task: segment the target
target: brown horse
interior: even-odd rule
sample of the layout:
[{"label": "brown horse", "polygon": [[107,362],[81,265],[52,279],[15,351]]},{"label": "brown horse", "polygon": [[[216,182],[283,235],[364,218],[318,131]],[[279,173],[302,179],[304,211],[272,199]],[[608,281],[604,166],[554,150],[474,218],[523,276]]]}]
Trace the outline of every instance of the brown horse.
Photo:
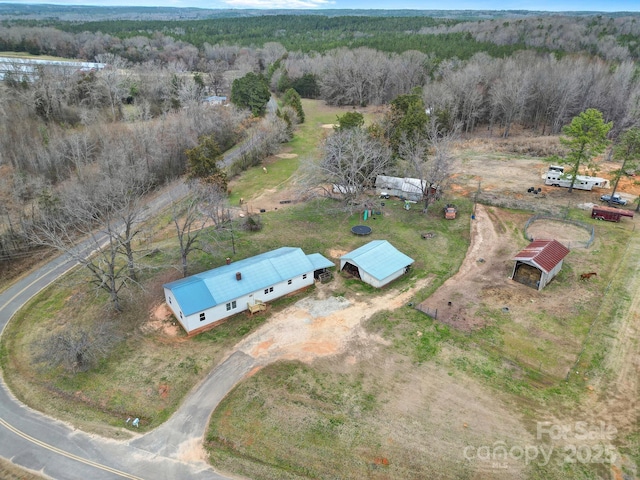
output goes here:
[{"label": "brown horse", "polygon": [[597,273],[595,272],[592,272],[588,273],[584,273],[580,275],[581,280],[587,280],[591,278],[593,276],[597,276]]}]

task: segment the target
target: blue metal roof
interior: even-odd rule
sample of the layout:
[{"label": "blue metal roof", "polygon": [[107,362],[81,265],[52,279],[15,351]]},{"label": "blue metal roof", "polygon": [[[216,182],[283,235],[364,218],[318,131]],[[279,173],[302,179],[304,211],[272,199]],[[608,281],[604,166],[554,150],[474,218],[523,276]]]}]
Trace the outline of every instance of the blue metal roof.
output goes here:
[{"label": "blue metal roof", "polygon": [[354,265],[360,268],[378,280],[382,280],[401,269],[413,263],[414,260],[398,250],[386,240],[374,240],[341,257],[341,261],[345,260]]},{"label": "blue metal roof", "polygon": [[307,257],[313,265],[314,270],[318,270],[324,268],[336,267],[334,263],[318,253],[317,253],[307,255]]},{"label": "blue metal roof", "polygon": [[[248,258],[163,285],[172,291],[184,314],[188,316],[194,313],[201,312],[216,305],[228,302],[247,294],[266,288],[275,284],[318,269],[335,265],[320,254],[305,255],[301,248],[291,247],[281,247],[281,248]],[[239,272],[242,280],[237,280],[235,275]]]}]

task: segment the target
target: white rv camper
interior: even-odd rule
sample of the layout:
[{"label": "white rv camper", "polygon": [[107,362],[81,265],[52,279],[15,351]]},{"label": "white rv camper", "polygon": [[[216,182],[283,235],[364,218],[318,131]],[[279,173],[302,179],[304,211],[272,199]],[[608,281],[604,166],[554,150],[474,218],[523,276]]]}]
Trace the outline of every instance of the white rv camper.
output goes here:
[{"label": "white rv camper", "polygon": [[[545,175],[545,185],[547,185],[570,188],[573,178],[573,174],[564,174],[564,167],[551,165]],[[593,187],[608,188],[608,180],[603,178],[581,175],[576,175],[573,187],[574,189],[587,190],[592,190]]]}]

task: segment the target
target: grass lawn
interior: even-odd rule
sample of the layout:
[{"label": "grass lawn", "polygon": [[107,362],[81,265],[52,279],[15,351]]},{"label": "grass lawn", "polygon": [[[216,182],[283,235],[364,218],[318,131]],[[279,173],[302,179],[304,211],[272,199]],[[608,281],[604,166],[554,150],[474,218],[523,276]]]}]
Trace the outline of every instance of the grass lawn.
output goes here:
[{"label": "grass lawn", "polygon": [[44,480],[45,477],[21,468],[10,462],[0,457],[0,477],[4,480]]},{"label": "grass lawn", "polygon": [[[297,126],[293,139],[283,148],[283,153],[293,155],[288,158],[281,158],[273,157],[264,162],[269,172],[266,176],[261,166],[253,167],[244,172],[240,177],[233,179],[230,183],[231,194],[229,202],[233,205],[238,205],[240,198],[249,199],[261,192],[268,189],[280,189],[284,187],[298,169],[300,163],[319,156],[318,146],[325,137],[332,132],[331,128],[323,127],[335,123],[337,116],[342,115],[351,109],[328,106],[319,101],[303,99],[302,103],[305,114],[305,122]],[[376,115],[372,113],[365,113],[365,122],[370,122]]]},{"label": "grass lawn", "polygon": [[[463,447],[505,440],[515,445],[530,433],[533,420],[575,406],[584,391],[587,377],[609,375],[604,359],[610,347],[605,333],[614,317],[628,306],[632,292],[625,292],[624,278],[638,263],[622,261],[630,231],[599,224],[597,234],[604,241],[572,257],[572,265],[549,288],[550,295],[569,296],[567,277],[587,265],[604,272],[612,265],[610,277],[604,273],[589,287],[593,294],[564,313],[543,310],[515,324],[503,311],[482,307],[477,312],[492,321],[490,327],[470,335],[455,331],[407,306],[379,313],[364,322],[364,329],[380,341],[308,365],[289,361],[270,365],[237,386],[214,413],[206,441],[214,466],[258,479],[316,478],[393,479],[422,478],[595,478],[598,468],[570,465],[545,468],[514,466],[515,470],[491,471],[485,477],[459,457]],[[163,306],[162,284],[178,278],[178,247],[169,215],[155,218],[150,248],[157,250],[141,280],[141,288],[132,288],[124,297],[125,312],[117,315],[110,311],[107,297],[89,290],[86,273],[79,268],[35,297],[5,328],[0,353],[5,379],[18,398],[35,408],[89,431],[118,438],[129,437],[123,422],[128,417],[140,417],[142,433],[166,420],[188,392],[243,338],[279,311],[307,294],[300,294],[273,302],[270,312],[255,315],[239,314],[212,330],[189,339],[167,319],[154,315]],[[349,228],[363,222],[361,211],[349,215],[332,200],[317,200],[262,214],[263,230],[247,232],[237,223],[232,232],[203,231],[210,252],[197,251],[190,258],[191,274],[224,264],[226,257],[240,259],[286,245],[334,258],[371,240],[386,239],[416,261],[410,273],[393,284],[401,289],[428,275],[430,285],[416,295],[415,302],[423,301],[461,266],[469,244],[469,219],[474,205],[466,198],[455,199],[459,214],[457,221],[444,221],[440,202],[424,215],[417,206],[406,212],[401,201],[372,199],[380,213],[366,221],[373,231],[367,238],[352,235]],[[267,175],[257,167],[231,182],[232,203],[267,189],[284,188],[303,160],[315,155],[317,145],[342,110],[304,101],[306,120],[284,152],[298,155],[269,162]],[[112,351],[88,372],[72,374],[34,360],[46,338],[70,324],[90,329],[103,320],[117,323],[121,338]],[[550,383],[546,376],[563,347],[574,357],[584,348],[579,365],[582,376]],[[376,291],[360,282],[344,280],[344,290],[335,295],[373,297]],[[425,231],[435,235],[427,241],[420,237]]]},{"label": "grass lawn", "polygon": [[[155,246],[161,251],[151,260],[155,266],[142,280],[143,290],[132,290],[124,300],[125,312],[118,315],[110,312],[107,295],[96,294],[87,288],[86,271],[79,269],[45,290],[20,312],[8,326],[3,337],[2,359],[6,380],[18,397],[31,406],[79,425],[84,429],[118,437],[127,434],[120,428],[128,416],[140,417],[142,430],[151,428],[166,420],[189,389],[213,368],[235,343],[266,320],[266,314],[255,315],[239,314],[215,329],[192,338],[186,338],[181,331],[176,337],[164,334],[170,320],[153,322],[153,313],[163,302],[161,284],[178,277],[177,271],[169,266],[178,263],[177,250],[168,225],[170,219],[162,217],[158,220]],[[231,239],[206,231],[204,240],[216,245],[215,255],[200,253],[192,257],[191,271],[195,272],[223,264],[226,257],[243,258],[285,245],[300,246],[307,253],[319,252],[326,254],[331,249],[350,250],[372,239],[387,238],[398,248],[417,261],[412,278],[430,274],[436,277],[435,286],[456,270],[463,257],[468,240],[468,226],[463,222],[445,222],[434,206],[433,213],[425,216],[417,210],[405,211],[401,202],[390,202],[384,209],[384,214],[367,221],[373,228],[373,234],[365,240],[350,233],[350,227],[360,222],[360,214],[337,213],[333,201],[319,201],[264,215],[262,231],[252,233],[237,229],[234,239],[236,254],[231,253]],[[44,339],[71,323],[91,329],[98,320],[117,323],[122,340],[109,356],[88,372],[72,374],[33,361]],[[425,228],[437,232],[438,249],[429,248],[419,235]],[[275,301],[272,310],[276,311],[294,301],[296,297]],[[347,289],[363,290],[361,283],[353,282]]]}]

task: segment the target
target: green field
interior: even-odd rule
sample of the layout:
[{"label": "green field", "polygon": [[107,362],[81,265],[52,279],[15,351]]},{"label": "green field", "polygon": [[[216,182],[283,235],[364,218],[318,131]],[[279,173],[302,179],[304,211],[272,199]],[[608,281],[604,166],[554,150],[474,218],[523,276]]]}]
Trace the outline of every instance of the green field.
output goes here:
[{"label": "green field", "polygon": [[[546,338],[533,337],[526,325],[513,323],[501,311],[479,309],[492,325],[469,335],[447,327],[407,305],[395,310],[384,310],[361,322],[372,343],[355,343],[349,352],[310,363],[282,362],[270,365],[237,386],[213,414],[206,442],[214,467],[258,479],[314,478],[393,479],[420,478],[591,478],[602,473],[601,467],[583,465],[542,467],[518,464],[487,477],[478,477],[477,466],[459,462],[464,446],[504,441],[516,444],[529,438],[536,420],[550,414],[559,416],[582,401],[588,377],[606,380],[611,374],[605,361],[611,347],[607,332],[617,316],[629,306],[631,295],[624,283],[635,263],[626,258],[632,230],[598,224],[597,235],[608,240],[574,255],[573,265],[593,265],[601,272],[611,269],[589,289],[607,285],[603,295],[585,305],[577,305],[568,316],[541,315],[536,321]],[[179,255],[171,217],[167,212],[152,221],[150,247],[157,250],[137,287],[125,294],[123,314],[111,313],[107,297],[87,289],[87,274],[79,268],[35,297],[7,326],[2,339],[1,359],[6,382],[22,402],[92,432],[121,439],[130,436],[123,426],[126,417],[140,417],[142,433],[161,424],[174,412],[186,394],[231,351],[234,345],[295,301],[314,293],[313,289],[273,302],[269,311],[258,315],[238,314],[217,328],[188,339],[170,318],[155,317],[163,303],[162,284],[178,278]],[[332,251],[349,251],[369,240],[386,239],[416,261],[409,275],[400,278],[390,287],[404,290],[428,277],[428,286],[416,293],[412,303],[423,301],[460,268],[470,242],[469,221],[474,206],[468,198],[457,198],[458,220],[445,221],[439,201],[424,215],[419,207],[406,211],[402,201],[371,198],[380,214],[367,221],[374,231],[366,240],[351,234],[350,227],[363,222],[361,212],[347,213],[335,199],[315,200],[262,214],[263,229],[255,233],[242,229],[242,218],[234,224],[233,234],[208,229],[202,234],[209,251],[196,251],[189,259],[192,274],[223,264],[226,258],[240,259],[283,246],[294,246],[330,257]],[[342,110],[324,107],[318,102],[304,101],[307,120],[283,151],[297,156],[267,160],[268,175],[258,166],[230,182],[232,206],[242,197],[249,199],[268,189],[290,188],[300,163],[316,157],[317,146]],[[41,340],[71,322],[91,329],[97,320],[117,323],[121,339],[111,353],[88,372],[72,374],[33,360],[42,347]],[[578,365],[582,374],[565,381],[552,372],[553,361],[565,348],[575,360],[582,350]],[[379,291],[355,281],[344,278],[335,296],[373,300]],[[548,291],[568,297],[575,272],[568,266]],[[520,213],[521,220],[511,225],[508,234],[517,237],[527,215]],[[420,237],[425,230],[435,235],[427,242]]]}]

